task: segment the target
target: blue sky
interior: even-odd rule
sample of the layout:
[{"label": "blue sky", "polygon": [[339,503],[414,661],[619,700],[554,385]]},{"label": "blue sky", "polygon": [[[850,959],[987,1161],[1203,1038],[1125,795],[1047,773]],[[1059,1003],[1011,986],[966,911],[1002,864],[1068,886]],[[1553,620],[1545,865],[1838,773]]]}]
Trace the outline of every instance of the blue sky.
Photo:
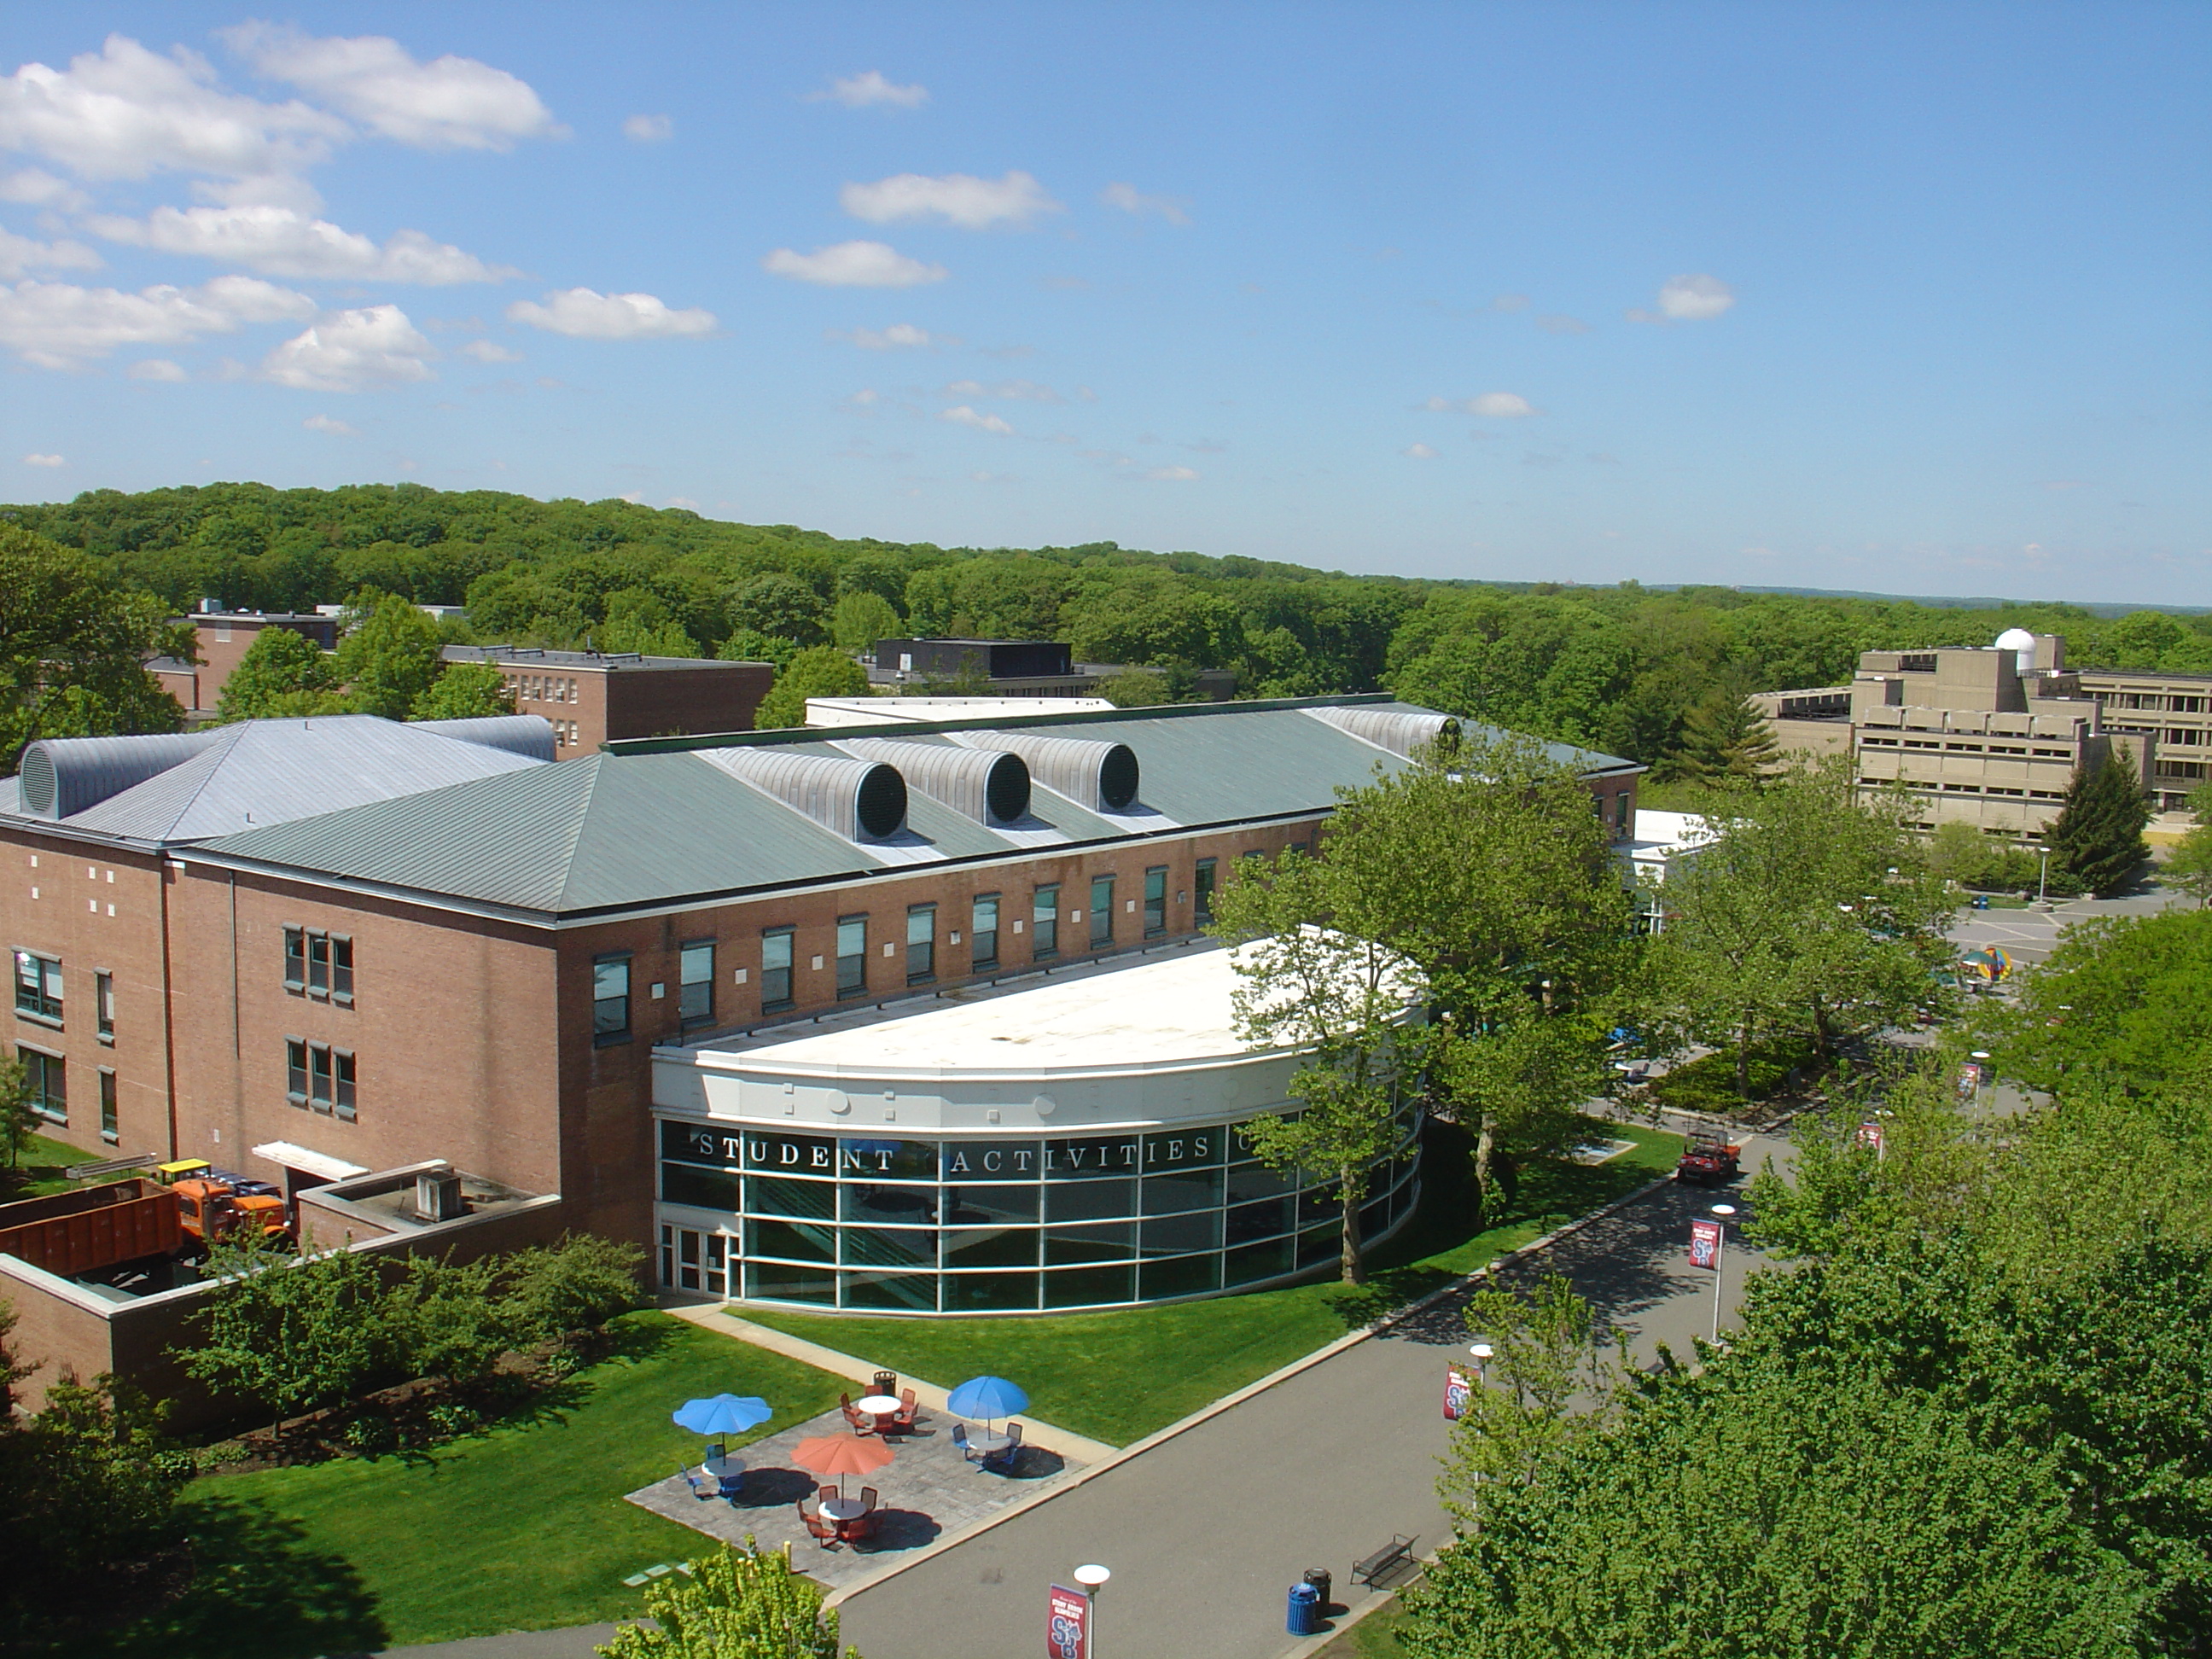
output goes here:
[{"label": "blue sky", "polygon": [[2207,235],[2212,7],[2087,5],[302,6],[272,14],[191,5],[15,4],[0,36],[0,498],[250,477],[288,486],[391,480],[692,506],[708,515],[950,544],[1116,542],[1407,574],[1510,579],[1689,580],[2212,605]]}]

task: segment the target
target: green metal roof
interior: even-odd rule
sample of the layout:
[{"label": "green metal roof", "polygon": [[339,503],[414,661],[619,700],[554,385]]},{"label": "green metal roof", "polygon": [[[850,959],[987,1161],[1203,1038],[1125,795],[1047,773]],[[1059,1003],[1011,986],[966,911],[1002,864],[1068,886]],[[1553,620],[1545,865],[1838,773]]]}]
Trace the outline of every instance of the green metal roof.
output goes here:
[{"label": "green metal roof", "polygon": [[[532,767],[204,842],[201,852],[222,861],[279,868],[544,918],[597,915],[718,896],[836,882],[880,871],[1049,851],[1052,846],[1133,840],[1187,828],[1305,816],[1331,808],[1338,793],[1407,763],[1303,711],[1345,702],[1425,713],[1380,697],[1212,705],[883,728],[902,742],[945,743],[946,730],[1024,729],[1128,744],[1139,759],[1141,812],[1103,817],[1038,786],[1024,833],[1002,832],[910,789],[906,831],[887,845],[851,842],[690,750],[740,744],[842,757],[829,734],[805,730],[618,744],[590,758]],[[1554,757],[1595,775],[1638,769],[1633,763],[1551,744]]]}]

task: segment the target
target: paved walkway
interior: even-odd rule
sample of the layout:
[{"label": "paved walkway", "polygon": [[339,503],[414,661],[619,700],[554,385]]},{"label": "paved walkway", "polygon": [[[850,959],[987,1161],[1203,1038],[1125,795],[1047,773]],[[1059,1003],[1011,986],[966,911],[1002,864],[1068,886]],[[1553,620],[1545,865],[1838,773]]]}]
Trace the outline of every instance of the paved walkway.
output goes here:
[{"label": "paved walkway", "polygon": [[746,1469],[738,1500],[701,1499],[679,1474],[629,1494],[628,1501],[715,1539],[739,1545],[750,1534],[764,1549],[790,1544],[794,1567],[833,1589],[880,1570],[889,1561],[991,1518],[1083,1465],[1047,1448],[1024,1443],[1011,1475],[994,1474],[966,1462],[951,1442],[951,1418],[923,1416],[920,1434],[890,1439],[893,1462],[868,1475],[847,1477],[843,1488],[856,1498],[865,1486],[878,1491],[878,1536],[868,1544],[823,1548],[808,1533],[795,1506],[825,1481],[797,1468],[791,1453],[804,1438],[848,1431],[841,1411],[833,1411],[740,1449]]},{"label": "paved walkway", "polygon": [[[1099,1561],[1115,1572],[1100,1607],[1105,1650],[1145,1655],[1206,1654],[1209,1659],[1276,1659],[1294,1644],[1283,1631],[1285,1589],[1309,1567],[1332,1571],[1336,1601],[1355,1609],[1376,1593],[1348,1583],[1351,1564],[1396,1534],[1415,1534],[1425,1553],[1449,1536],[1433,1486],[1448,1436],[1440,1407],[1447,1362],[1463,1356],[1468,1339],[1460,1291],[1264,1391],[890,1577],[864,1585],[842,1603],[844,1637],[872,1659],[1026,1659],[1040,1649],[1047,1587],[1084,1561]],[[1686,1358],[1693,1335],[1711,1334],[1712,1277],[1685,1261],[1689,1218],[1730,1195],[1666,1186],[1508,1267],[1509,1282],[1548,1269],[1566,1273],[1607,1323],[1632,1364],[1650,1364],[1662,1341]],[[1756,1255],[1731,1246],[1724,1305],[1733,1307]],[[1784,1144],[1757,1139],[1746,1145],[1747,1170]]]}]

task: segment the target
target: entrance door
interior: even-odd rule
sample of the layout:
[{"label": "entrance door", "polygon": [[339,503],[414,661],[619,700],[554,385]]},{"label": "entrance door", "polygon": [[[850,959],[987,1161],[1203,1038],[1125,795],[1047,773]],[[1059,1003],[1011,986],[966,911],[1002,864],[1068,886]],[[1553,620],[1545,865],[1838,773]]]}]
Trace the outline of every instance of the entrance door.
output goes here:
[{"label": "entrance door", "polygon": [[670,1288],[719,1296],[728,1296],[729,1235],[664,1225],[660,1229],[661,1281]]}]

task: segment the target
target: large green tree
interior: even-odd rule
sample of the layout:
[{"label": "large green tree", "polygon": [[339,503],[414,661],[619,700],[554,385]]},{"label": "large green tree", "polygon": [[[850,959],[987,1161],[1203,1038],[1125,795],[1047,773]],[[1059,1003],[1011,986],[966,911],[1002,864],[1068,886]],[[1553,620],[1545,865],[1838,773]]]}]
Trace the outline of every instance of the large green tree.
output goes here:
[{"label": "large green tree", "polygon": [[399,596],[364,591],[351,600],[337,654],[337,668],[359,711],[402,721],[443,670],[441,637],[435,623],[415,604]]},{"label": "large green tree", "polygon": [[515,698],[498,663],[463,661],[447,664],[424,691],[416,696],[408,717],[418,720],[478,718],[514,714]]},{"label": "large green tree", "polygon": [[756,713],[755,725],[757,729],[804,726],[805,720],[805,701],[809,696],[849,697],[867,696],[869,688],[866,672],[849,656],[834,647],[811,647],[798,652],[779,672]]},{"label": "large green tree", "polygon": [[342,687],[335,658],[303,635],[282,626],[264,627],[224,682],[216,708],[218,721],[348,713],[355,708],[351,697]]},{"label": "large green tree", "polygon": [[1730,786],[1756,781],[1780,763],[1781,753],[1762,714],[1747,697],[1717,689],[1685,713],[1679,737],[1652,771],[1655,781]]},{"label": "large green tree", "polygon": [[2137,775],[2131,750],[2116,739],[2112,751],[2100,764],[2081,766],[2075,772],[2060,811],[2045,835],[2055,860],[2098,897],[2112,897],[2125,890],[2150,854],[2142,834],[2151,816],[2151,804]]},{"label": "large green tree", "polygon": [[2136,1090],[2152,1088],[2182,1075],[2212,1054],[2212,913],[2200,908],[2139,916],[2094,918],[2067,927],[2052,953],[2024,977],[2018,1004],[1998,1018],[1993,1033],[2002,1072],[2042,1092],[2064,1093],[2078,1081],[2109,1079]]},{"label": "large green tree", "polygon": [[184,722],[183,708],[143,666],[154,655],[193,659],[191,632],[171,623],[159,600],[119,584],[84,553],[57,545],[15,523],[0,520],[0,767],[12,774],[24,744],[36,738],[177,731]]},{"label": "large green tree", "polygon": [[[839,1615],[823,1607],[823,1590],[792,1568],[787,1550],[761,1551],[749,1534],[741,1547],[726,1547],[694,1560],[689,1579],[672,1576],[646,1588],[646,1612],[656,1627],[625,1623],[596,1652],[611,1659],[841,1659]],[[843,1659],[861,1659],[856,1649],[843,1647]]]}]

